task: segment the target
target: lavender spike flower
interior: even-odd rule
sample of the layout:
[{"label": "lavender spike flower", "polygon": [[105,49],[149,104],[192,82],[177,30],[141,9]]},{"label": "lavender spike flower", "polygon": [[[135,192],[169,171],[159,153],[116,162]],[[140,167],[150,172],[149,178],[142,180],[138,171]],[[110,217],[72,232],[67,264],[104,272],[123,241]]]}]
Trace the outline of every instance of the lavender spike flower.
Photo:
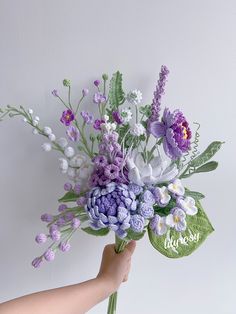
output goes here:
[{"label": "lavender spike flower", "polygon": [[156,121],[159,119],[160,113],[161,107],[160,109],[161,104],[161,100],[162,96],[164,93],[164,89],[167,79],[169,72],[168,68],[164,65],[162,65],[160,75],[159,73],[159,78],[154,95],[153,101],[151,107],[151,115],[149,119],[150,122],[155,121]]}]

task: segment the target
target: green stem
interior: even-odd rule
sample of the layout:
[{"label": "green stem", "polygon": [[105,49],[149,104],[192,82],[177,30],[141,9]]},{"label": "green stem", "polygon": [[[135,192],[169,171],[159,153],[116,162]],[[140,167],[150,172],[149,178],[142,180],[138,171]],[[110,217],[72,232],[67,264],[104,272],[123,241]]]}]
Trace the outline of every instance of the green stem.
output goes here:
[{"label": "green stem", "polygon": [[[109,298],[107,313],[108,314],[114,314],[116,313],[117,299],[118,293],[117,291],[113,293]],[[115,249],[116,253],[121,253],[125,248],[127,244],[127,241],[123,240],[122,240],[116,236],[115,241]]]}]

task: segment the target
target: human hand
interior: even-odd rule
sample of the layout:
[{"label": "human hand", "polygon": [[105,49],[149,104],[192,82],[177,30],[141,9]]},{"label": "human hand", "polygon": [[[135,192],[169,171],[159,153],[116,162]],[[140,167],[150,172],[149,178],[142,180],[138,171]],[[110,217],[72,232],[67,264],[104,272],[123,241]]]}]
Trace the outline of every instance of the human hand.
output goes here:
[{"label": "human hand", "polygon": [[123,252],[119,253],[119,254],[115,252],[115,244],[106,245],[103,252],[102,260],[99,272],[97,278],[105,281],[110,287],[112,293],[116,291],[119,287],[121,283],[127,281],[131,265],[131,258],[136,246],[136,241],[130,241],[127,245]]}]

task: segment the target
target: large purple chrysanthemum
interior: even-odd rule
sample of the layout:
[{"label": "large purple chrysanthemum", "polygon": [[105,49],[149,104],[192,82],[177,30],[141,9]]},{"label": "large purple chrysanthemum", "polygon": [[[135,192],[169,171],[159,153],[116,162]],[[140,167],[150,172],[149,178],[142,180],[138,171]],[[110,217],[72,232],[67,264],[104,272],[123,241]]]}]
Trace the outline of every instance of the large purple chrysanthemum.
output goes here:
[{"label": "large purple chrysanthemum", "polygon": [[156,121],[150,122],[149,126],[149,130],[151,134],[152,134],[157,138],[163,138],[163,145],[165,152],[167,156],[174,160],[182,156],[186,152],[190,149],[191,129],[190,131],[189,125],[186,119],[181,111],[175,110],[172,114],[168,108],[165,108],[161,122]]}]

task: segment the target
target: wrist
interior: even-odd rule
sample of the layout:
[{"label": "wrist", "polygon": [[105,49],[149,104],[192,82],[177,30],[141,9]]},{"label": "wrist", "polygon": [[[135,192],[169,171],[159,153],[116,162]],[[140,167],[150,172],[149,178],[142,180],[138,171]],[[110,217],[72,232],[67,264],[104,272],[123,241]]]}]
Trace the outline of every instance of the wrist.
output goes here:
[{"label": "wrist", "polygon": [[116,291],[120,287],[110,278],[108,277],[110,276],[100,275],[98,273],[98,276],[96,278],[97,281],[101,286],[105,294],[107,294],[107,297]]}]

